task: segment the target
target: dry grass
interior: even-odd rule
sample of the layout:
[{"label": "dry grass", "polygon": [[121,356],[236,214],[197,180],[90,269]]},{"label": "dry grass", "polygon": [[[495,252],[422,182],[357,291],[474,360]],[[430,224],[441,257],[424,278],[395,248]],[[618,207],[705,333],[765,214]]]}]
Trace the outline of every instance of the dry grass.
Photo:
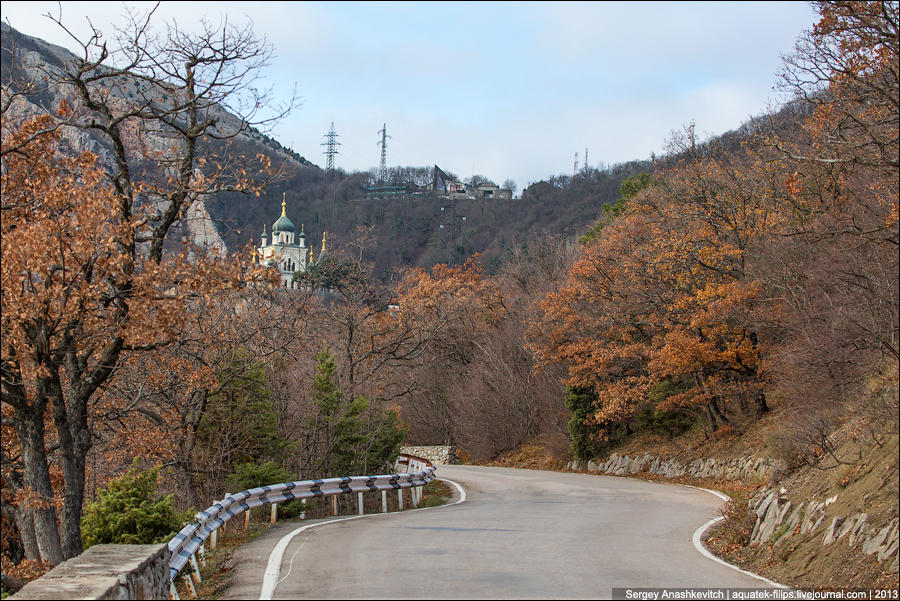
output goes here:
[{"label": "dry grass", "polygon": [[511,451],[506,452],[496,459],[485,464],[489,466],[500,467],[511,467],[527,469],[562,471],[565,467],[567,460],[559,451],[557,446],[548,441],[540,439],[534,439],[521,445]]},{"label": "dry grass", "polygon": [[[205,557],[205,563],[201,565],[201,573],[202,581],[197,588],[198,599],[219,599],[228,589],[232,581],[232,571],[235,566],[234,559],[234,551],[240,546],[264,534],[267,529],[268,524],[251,521],[249,529],[245,530],[233,527],[224,533],[220,533],[216,549],[207,549]],[[184,582],[178,586],[179,596],[183,599],[190,599],[191,597]],[[182,573],[182,578],[189,577],[187,568]]]}]

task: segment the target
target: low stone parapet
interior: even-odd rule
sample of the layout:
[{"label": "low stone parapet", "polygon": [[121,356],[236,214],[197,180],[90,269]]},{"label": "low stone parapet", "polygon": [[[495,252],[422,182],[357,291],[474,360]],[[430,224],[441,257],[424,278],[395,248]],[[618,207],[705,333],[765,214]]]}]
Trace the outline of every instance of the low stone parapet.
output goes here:
[{"label": "low stone parapet", "polygon": [[150,545],[116,545],[110,544],[94,545],[80,555],[61,563],[43,576],[27,584],[9,599],[19,600],[32,599],[169,599],[169,551],[166,543]]},{"label": "low stone parapet", "polygon": [[417,456],[430,461],[434,464],[438,464],[449,465],[458,463],[455,446],[406,446],[401,448],[400,452],[406,454]]}]

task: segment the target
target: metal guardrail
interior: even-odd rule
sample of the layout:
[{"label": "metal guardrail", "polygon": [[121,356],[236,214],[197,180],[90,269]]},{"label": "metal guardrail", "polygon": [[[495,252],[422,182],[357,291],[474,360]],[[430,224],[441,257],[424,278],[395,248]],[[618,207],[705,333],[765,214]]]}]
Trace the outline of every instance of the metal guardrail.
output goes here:
[{"label": "metal guardrail", "polygon": [[[399,456],[395,464],[396,474],[369,476],[357,476],[301,481],[270,485],[230,494],[195,516],[195,521],[183,528],[168,544],[171,555],[169,566],[171,583],[190,560],[194,570],[198,571],[195,554],[207,538],[230,519],[255,507],[300,499],[327,497],[357,492],[360,499],[359,510],[362,514],[362,493],[366,492],[411,489],[413,493],[412,501],[415,506],[421,499],[421,490],[416,489],[435,479],[435,467],[427,459],[405,454]],[[386,504],[383,499],[383,510],[386,511]]]}]

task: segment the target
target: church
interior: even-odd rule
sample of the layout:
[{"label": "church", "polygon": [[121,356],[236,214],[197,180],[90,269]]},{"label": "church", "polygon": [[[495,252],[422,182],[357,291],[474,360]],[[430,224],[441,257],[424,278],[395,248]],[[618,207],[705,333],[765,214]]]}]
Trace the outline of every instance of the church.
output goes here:
[{"label": "church", "polygon": [[[315,263],[311,249],[306,246],[306,237],[303,226],[295,242],[295,227],[292,221],[287,217],[285,200],[283,194],[282,213],[272,226],[271,243],[269,243],[265,225],[261,237],[261,243],[256,252],[262,265],[278,269],[281,280],[281,287],[288,289],[295,289],[297,285],[293,278],[295,272],[304,272]],[[326,239],[323,231],[322,245],[319,260],[326,254]]]}]

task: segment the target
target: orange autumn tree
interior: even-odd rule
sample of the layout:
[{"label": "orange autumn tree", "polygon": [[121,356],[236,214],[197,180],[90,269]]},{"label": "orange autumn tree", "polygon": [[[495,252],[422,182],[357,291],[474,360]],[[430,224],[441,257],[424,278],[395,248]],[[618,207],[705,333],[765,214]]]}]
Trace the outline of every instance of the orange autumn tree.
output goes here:
[{"label": "orange autumn tree", "polygon": [[185,252],[158,263],[135,252],[138,223],[118,218],[119,198],[89,152],[73,158],[56,156],[59,132],[33,137],[32,132],[47,128],[48,116],[28,123],[8,139],[11,145],[30,137],[28,144],[4,156],[2,231],[2,398],[5,424],[11,425],[17,437],[8,445],[4,437],[4,472],[17,471],[21,476],[4,479],[7,484],[21,483],[16,521],[27,557],[54,563],[80,552],[80,519],[84,496],[86,457],[93,444],[98,395],[108,384],[124,358],[170,343],[177,333],[187,299],[233,286],[240,270],[224,261],[189,262]]},{"label": "orange autumn tree", "polygon": [[452,266],[440,264],[434,266],[431,272],[421,269],[413,269],[408,272],[396,291],[396,304],[400,309],[398,315],[399,319],[410,326],[414,324],[423,331],[423,338],[431,344],[433,350],[446,357],[457,358],[464,356],[467,351],[460,346],[470,337],[476,335],[498,321],[506,312],[501,291],[485,275],[483,266],[477,255],[467,259],[462,265]]},{"label": "orange autumn tree", "polygon": [[748,274],[749,250],[761,239],[768,226],[766,186],[776,186],[777,176],[730,162],[734,160],[712,147],[699,147],[690,140],[682,152],[682,162],[630,200],[621,216],[605,226],[575,261],[565,288],[548,296],[542,306],[544,313],[532,333],[532,340],[543,361],[568,365],[568,386],[593,389],[598,399],[594,420],[601,432],[610,424],[627,422],[640,410],[654,405],[652,392],[669,383],[680,391],[656,402],[659,409],[687,408],[704,417],[711,430],[730,423],[729,412],[758,417],[768,409],[759,362],[765,351],[752,324],[752,312],[761,288]]},{"label": "orange autumn tree", "polygon": [[683,404],[703,407],[711,426],[729,424],[728,412],[735,404],[741,414],[759,417],[769,409],[764,392],[765,368],[761,362],[767,351],[755,325],[755,309],[764,296],[754,263],[757,250],[763,245],[773,226],[771,208],[783,194],[784,168],[781,164],[758,160],[750,142],[747,150],[724,152],[712,145],[688,148],[684,164],[668,172],[656,195],[646,194],[635,201],[634,210],[658,215],[655,260],[658,271],[675,276],[668,284],[675,296],[665,315],[666,333],[654,343],[656,350],[649,369],[658,376],[690,379],[692,387],[663,405],[671,407]]},{"label": "orange autumn tree", "polygon": [[[814,417],[823,406],[833,410],[848,400],[864,398],[869,394],[860,383],[896,371],[900,349],[900,278],[898,274],[898,199],[900,195],[900,39],[898,2],[814,2],[820,20],[802,35],[781,71],[784,87],[805,111],[804,120],[794,128],[771,131],[768,141],[770,159],[783,162],[790,175],[774,208],[778,226],[759,258],[764,263],[759,275],[772,299],[771,312],[759,315],[759,322],[779,341],[778,360],[772,364],[780,394],[803,400],[809,405],[803,413]],[[896,383],[883,394],[897,415]]]},{"label": "orange autumn tree", "polygon": [[868,167],[886,167],[896,171],[900,165],[900,119],[898,115],[898,89],[900,85],[900,30],[900,5],[895,1],[874,1],[843,0],[813,2],[820,20],[798,39],[793,53],[785,57],[781,75],[786,90],[811,105],[815,109],[805,126],[813,134],[811,147],[801,149],[784,143],[780,147],[799,161],[826,164],[852,164]]},{"label": "orange autumn tree", "polygon": [[[175,339],[186,299],[211,293],[242,278],[241,269],[213,259],[188,262],[169,234],[193,204],[221,190],[255,192],[272,176],[266,157],[247,160],[229,144],[236,136],[268,121],[258,116],[269,104],[252,82],[269,55],[270,47],[256,38],[250,26],[200,24],[199,30],[188,34],[172,21],[161,36],[152,32],[153,9],[144,15],[133,14],[113,45],[95,28],[85,40],[74,38],[79,55],[47,73],[49,83],[71,99],[71,107],[23,128],[12,110],[31,94],[39,104],[41,90],[10,78],[2,86],[4,298],[2,367],[4,418],[11,412],[22,455],[8,458],[3,470],[21,470],[23,485],[34,502],[23,505],[21,532],[29,557],[56,563],[81,552],[80,519],[84,499],[85,457],[93,443],[92,404],[131,353],[150,351]],[[108,158],[92,167],[86,156],[72,166],[54,152],[47,133],[58,130],[100,143]],[[73,200],[95,195],[104,208],[84,204],[97,213],[90,229],[78,225],[82,208],[77,204],[47,205],[43,200],[65,190]],[[59,520],[51,503],[50,465],[60,465],[64,485]],[[32,250],[44,243],[43,267],[25,259],[9,261],[19,249]],[[91,239],[83,247],[74,243],[84,235]],[[11,48],[12,65],[23,58]],[[237,118],[225,117],[224,108],[231,108]],[[42,424],[52,414],[52,431]]]},{"label": "orange autumn tree", "polygon": [[542,363],[559,363],[568,366],[567,384],[572,387],[592,389],[603,396],[593,419],[600,425],[631,418],[643,401],[650,383],[646,369],[654,338],[661,329],[660,315],[665,301],[666,289],[650,287],[651,279],[641,282],[633,276],[646,274],[651,267],[645,259],[653,243],[652,225],[645,215],[627,213],[604,228],[595,242],[583,248],[562,288],[548,295],[541,306],[543,313],[528,335],[533,348]]},{"label": "orange autumn tree", "polygon": [[[657,183],[634,198],[620,217],[601,228],[595,242],[583,249],[564,288],[547,297],[532,339],[544,361],[568,366],[570,386],[591,388],[598,398],[593,418],[597,427],[630,419],[642,407],[688,408],[704,416],[710,428],[735,423],[735,417],[756,418],[768,409],[767,391],[789,392],[821,407],[849,397],[873,373],[896,374],[898,325],[898,128],[898,2],[838,2],[815,2],[821,20],[799,40],[796,52],[786,60],[784,79],[796,101],[782,113],[746,124],[743,149],[697,144],[691,130],[669,160],[678,164],[657,175]],[[677,383],[682,390],[663,399],[657,394],[665,383]],[[896,413],[896,386],[887,391]],[[745,136],[758,129],[767,136]]]}]

